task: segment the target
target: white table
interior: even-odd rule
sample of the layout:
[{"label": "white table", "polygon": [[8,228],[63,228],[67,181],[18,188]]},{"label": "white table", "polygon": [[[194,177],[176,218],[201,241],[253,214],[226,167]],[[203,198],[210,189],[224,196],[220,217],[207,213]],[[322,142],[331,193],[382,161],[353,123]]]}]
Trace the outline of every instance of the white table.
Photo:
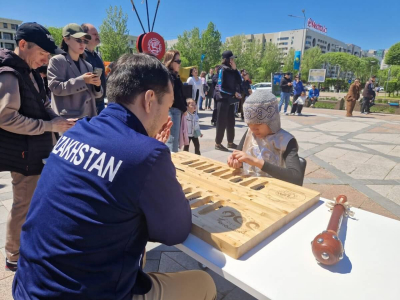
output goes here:
[{"label": "white table", "polygon": [[355,213],[354,219],[345,219],[339,236],[345,247],[345,258],[334,266],[327,267],[317,264],[311,250],[311,242],[316,235],[326,229],[330,217],[330,213],[324,203],[325,199],[321,199],[318,204],[291,222],[257,246],[238,260],[233,259],[191,234],[184,243],[176,246],[181,250],[258,299],[285,300],[311,299],[326,300],[343,300],[347,299],[362,300],[400,300],[400,222],[395,220],[358,209],[352,208]]}]

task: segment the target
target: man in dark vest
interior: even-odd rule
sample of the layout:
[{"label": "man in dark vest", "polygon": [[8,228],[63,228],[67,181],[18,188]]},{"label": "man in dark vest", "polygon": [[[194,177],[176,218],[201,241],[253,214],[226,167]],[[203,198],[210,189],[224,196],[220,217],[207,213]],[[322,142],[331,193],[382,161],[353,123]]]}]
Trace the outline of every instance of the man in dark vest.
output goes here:
[{"label": "man in dark vest", "polygon": [[52,37],[47,29],[37,23],[25,23],[20,26],[16,34],[17,47],[14,52],[4,49],[0,49],[0,171],[11,171],[13,190],[13,204],[7,220],[6,242],[5,246],[6,258],[6,269],[16,272],[19,253],[21,228],[25,220],[32,196],[43,168],[43,159],[48,157],[53,147],[53,132],[64,132],[75,124],[74,120],[66,120],[53,112],[50,106],[42,80],[39,74],[33,70],[48,63],[50,54],[58,54],[64,52],[57,48]]}]

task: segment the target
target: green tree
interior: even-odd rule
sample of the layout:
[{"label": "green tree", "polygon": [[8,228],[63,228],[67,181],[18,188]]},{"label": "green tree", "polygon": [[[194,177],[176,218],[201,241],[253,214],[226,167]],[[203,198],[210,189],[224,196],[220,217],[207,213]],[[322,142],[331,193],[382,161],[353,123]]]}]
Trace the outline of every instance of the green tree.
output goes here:
[{"label": "green tree", "polygon": [[114,7],[110,6],[106,11],[107,15],[100,27],[100,31],[101,45],[100,50],[102,54],[103,60],[108,61],[115,61],[122,55],[130,52],[128,44],[128,36],[129,32],[127,28],[128,15],[124,13],[121,7]]},{"label": "green tree", "polygon": [[294,74],[298,71],[296,70],[294,70],[294,63],[295,51],[294,49],[290,49],[287,55],[284,59],[283,63],[284,63],[282,71],[285,72],[290,72]]},{"label": "green tree", "polygon": [[[200,30],[196,27],[189,31],[184,31],[182,35],[178,35],[178,41],[175,46],[176,50],[180,51],[181,57],[183,57],[187,66],[199,66],[201,61],[202,48],[201,45]],[[181,65],[184,66],[186,65]]]},{"label": "green tree", "polygon": [[391,47],[386,55],[385,59],[385,63],[389,65],[400,65],[400,42],[398,43],[397,43],[392,46]]},{"label": "green tree", "polygon": [[207,29],[202,32],[201,37],[201,42],[202,54],[206,55],[202,65],[202,70],[205,70],[206,72],[220,62],[221,58],[221,45],[222,47],[221,39],[221,34],[216,28],[215,23],[209,22]]},{"label": "green tree", "polygon": [[380,64],[379,60],[373,57],[364,57],[359,60],[359,64],[356,67],[355,71],[355,75],[360,78],[362,82],[366,82],[370,77],[372,75],[377,75],[380,68]]},{"label": "green tree", "polygon": [[242,65],[238,66],[240,70],[241,69],[246,69],[250,76],[253,80],[258,81],[258,69],[260,66],[260,62],[262,61],[263,55],[264,54],[263,47],[260,41],[256,40],[252,40],[252,41],[245,42],[244,47],[244,49],[242,53],[243,58],[242,63]]},{"label": "green tree", "polygon": [[49,31],[53,38],[56,45],[60,46],[63,38],[62,35],[62,27],[55,27],[49,26],[51,27],[46,27],[48,31]]},{"label": "green tree", "polygon": [[321,61],[321,57],[322,53],[320,47],[314,47],[305,51],[303,57],[301,69],[302,73],[303,81],[308,81],[309,71],[311,69],[320,69],[322,65]]},{"label": "green tree", "polygon": [[338,52],[332,52],[321,55],[320,60],[320,62],[324,64],[326,66],[327,64],[331,66],[339,66],[340,70],[338,78],[340,78],[341,73],[345,74],[350,71],[355,72],[356,68],[357,69],[360,62],[360,59],[357,57],[348,53]]},{"label": "green tree", "polygon": [[271,73],[277,72],[280,70],[281,66],[282,54],[276,45],[272,42],[268,42],[263,50],[261,54],[261,58],[260,62],[254,62],[259,66],[255,75],[255,81],[271,81]]}]

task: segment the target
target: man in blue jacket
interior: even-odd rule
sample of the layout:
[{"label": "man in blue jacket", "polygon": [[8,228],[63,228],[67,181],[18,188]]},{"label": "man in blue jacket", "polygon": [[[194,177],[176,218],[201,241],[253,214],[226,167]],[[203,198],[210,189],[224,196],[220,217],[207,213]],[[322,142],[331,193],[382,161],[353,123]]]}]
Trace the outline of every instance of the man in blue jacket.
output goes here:
[{"label": "man in blue jacket", "polygon": [[311,105],[311,107],[314,107],[315,104],[318,100],[319,94],[319,90],[315,87],[317,86],[313,85],[311,90],[309,90],[308,98],[309,102]]},{"label": "man in blue jacket", "polygon": [[112,103],[96,118],[79,120],[73,129],[66,132],[53,149],[33,197],[31,207],[22,230],[20,256],[13,286],[13,299],[94,299],[99,300],[176,299],[216,299],[216,289],[213,280],[206,272],[192,271],[164,274],[143,272],[143,257],[147,240],[172,245],[183,242],[191,230],[191,208],[176,177],[169,150],[165,143],[169,136],[169,129],[172,125],[168,118],[168,111],[173,102],[173,89],[168,70],[153,56],[142,54],[129,54],[120,58],[108,81],[108,98]]},{"label": "man in blue jacket", "polygon": [[293,84],[294,93],[293,102],[295,102],[299,96],[300,96],[303,91],[305,91],[303,84],[301,80],[297,74],[295,77],[295,80]]}]

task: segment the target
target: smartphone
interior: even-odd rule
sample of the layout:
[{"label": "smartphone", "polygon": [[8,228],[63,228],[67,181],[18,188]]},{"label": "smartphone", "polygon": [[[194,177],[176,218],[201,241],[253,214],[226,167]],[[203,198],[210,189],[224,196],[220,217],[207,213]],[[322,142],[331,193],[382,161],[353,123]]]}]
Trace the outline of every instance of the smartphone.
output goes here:
[{"label": "smartphone", "polygon": [[103,69],[101,68],[99,68],[95,67],[93,73],[94,74],[99,77],[103,74],[102,73]]}]

